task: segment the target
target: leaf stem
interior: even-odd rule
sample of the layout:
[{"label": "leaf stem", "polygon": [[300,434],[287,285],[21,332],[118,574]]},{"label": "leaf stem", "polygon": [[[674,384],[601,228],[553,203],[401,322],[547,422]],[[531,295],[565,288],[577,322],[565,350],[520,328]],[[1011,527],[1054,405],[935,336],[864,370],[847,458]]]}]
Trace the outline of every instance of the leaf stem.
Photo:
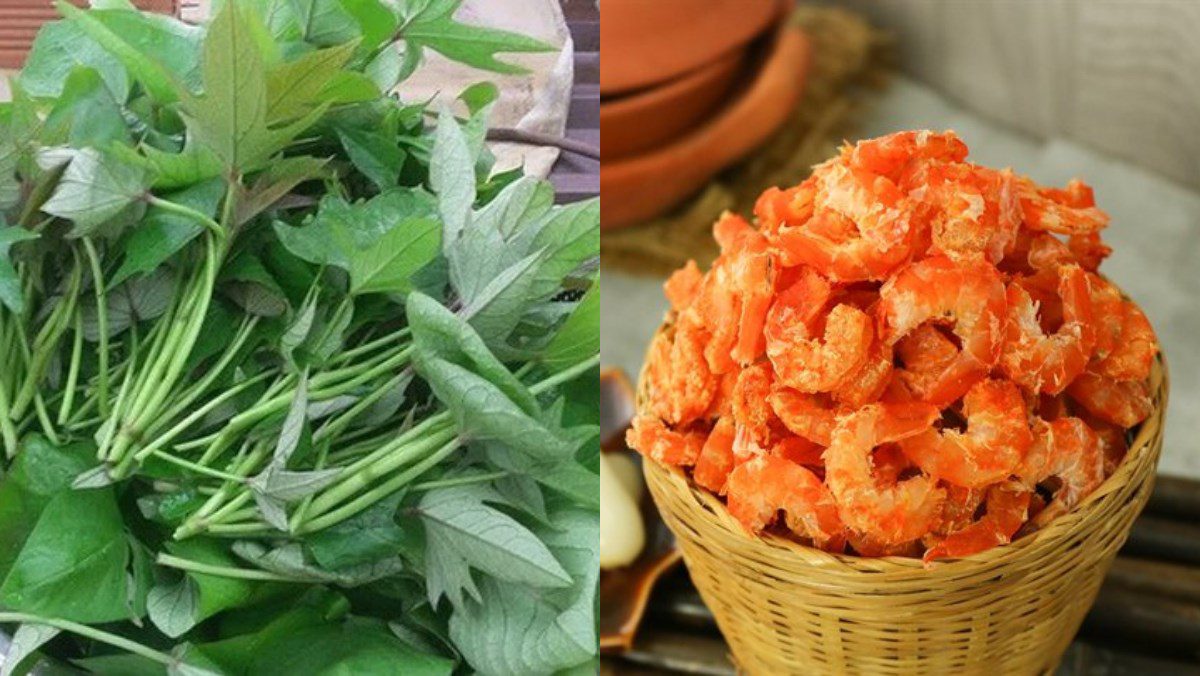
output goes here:
[{"label": "leaf stem", "polygon": [[42,617],[25,613],[11,612],[0,612],[0,622],[26,624],[34,624],[52,627],[98,641],[168,666],[174,664],[178,661],[170,655],[156,650],[116,634],[111,633],[82,624],[62,619]]},{"label": "leaf stem", "polygon": [[485,474],[447,479],[437,480],[415,484],[411,488],[412,491],[422,491],[482,483],[484,483],[509,476],[511,473],[507,471],[499,471]]},{"label": "leaf stem", "polygon": [[250,569],[228,566],[222,566],[203,563],[159,552],[155,561],[160,565],[186,571],[237,579],[260,581],[287,582],[298,582],[298,580],[259,569]]},{"label": "leaf stem", "polygon": [[225,233],[221,225],[211,218],[202,213],[184,205],[160,198],[148,193],[145,200],[151,205],[185,218],[189,219],[209,229],[219,238],[223,238]]},{"label": "leaf stem", "polygon": [[11,409],[5,387],[0,386],[0,438],[3,442],[4,448],[6,458],[11,459],[15,456],[18,446],[18,437],[16,428],[13,421],[10,417],[11,413]]},{"label": "leaf stem", "polygon": [[77,310],[75,314],[75,323],[70,365],[57,420],[60,426],[65,425],[69,419],[74,402],[82,358],[83,338],[82,312]]},{"label": "leaf stem", "polygon": [[530,390],[533,394],[538,395],[572,380],[598,366],[600,362],[600,355],[598,354],[569,368],[559,372],[550,377],[531,386]]},{"label": "leaf stem", "polygon": [[93,288],[97,306],[98,346],[99,367],[98,372],[99,381],[98,385],[100,413],[106,416],[110,413],[109,402],[109,345],[106,294],[99,256],[90,238],[84,237],[83,243],[90,267],[93,279]]},{"label": "leaf stem", "polygon": [[396,492],[441,462],[460,446],[462,439],[455,437],[426,458],[382,484],[362,494],[354,500],[339,508],[314,518],[294,531],[297,535],[319,531],[337,524],[355,515]]},{"label": "leaf stem", "polygon": [[160,459],[171,464],[190,470],[199,474],[226,481],[244,482],[244,478],[239,476],[177,457],[155,448],[149,455]]}]

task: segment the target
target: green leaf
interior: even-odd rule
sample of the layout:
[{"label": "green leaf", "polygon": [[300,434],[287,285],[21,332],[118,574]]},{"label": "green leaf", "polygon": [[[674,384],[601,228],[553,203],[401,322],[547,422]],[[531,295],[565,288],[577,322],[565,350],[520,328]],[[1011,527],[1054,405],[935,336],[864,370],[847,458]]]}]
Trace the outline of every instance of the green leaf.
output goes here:
[{"label": "green leaf", "polygon": [[342,145],[354,166],[382,191],[397,186],[406,155],[395,143],[394,135],[390,138],[378,133],[351,127],[338,128],[338,135]]},{"label": "green leaf", "polygon": [[585,270],[599,259],[599,200],[589,200],[553,210],[536,222],[515,231],[510,238],[510,246],[533,252],[537,259],[521,274],[506,278],[504,285],[494,282],[483,292],[468,300],[472,324],[490,346],[502,345],[526,313],[539,303],[545,302],[562,289],[564,280],[569,274]]},{"label": "green leaf", "polygon": [[[544,588],[557,588],[571,585],[571,578],[542,542],[528,529],[511,517],[485,503],[501,501],[497,494],[478,485],[469,485],[429,491],[423,496],[419,508],[428,541],[427,560],[430,567],[457,557],[469,566],[501,580]],[[457,607],[462,605],[461,591],[450,586],[444,589],[435,584],[436,577],[430,577],[429,589],[430,603],[435,603],[443,590]]]},{"label": "green leaf", "polygon": [[301,438],[307,425],[308,395],[308,371],[306,370],[299,376],[299,384],[295,392],[273,452],[272,464],[280,468],[286,467],[288,462],[299,446]]},{"label": "green leaf", "polygon": [[19,315],[23,313],[25,308],[25,300],[21,282],[10,258],[11,247],[15,244],[36,239],[38,234],[16,226],[5,226],[0,218],[0,303],[7,307],[15,314]]},{"label": "green leaf", "polygon": [[439,117],[435,138],[433,154],[430,161],[430,187],[438,197],[438,205],[445,227],[443,243],[448,256],[466,227],[476,195],[475,157],[471,152],[462,129],[448,112],[443,112]]},{"label": "green leaf", "polygon": [[475,214],[472,224],[480,230],[499,233],[502,238],[508,238],[524,225],[539,220],[550,211],[554,203],[554,191],[552,185],[544,180],[529,176],[522,176],[507,186],[492,200]]},{"label": "green leaf", "polygon": [[245,310],[251,314],[267,317],[275,317],[287,312],[288,304],[286,296],[278,283],[256,255],[248,251],[243,251],[226,264],[222,272],[222,279],[226,293]]},{"label": "green leaf", "polygon": [[[107,328],[110,337],[119,334],[135,324],[162,316],[169,308],[175,289],[174,277],[166,270],[158,268],[145,275],[129,279],[112,289],[106,294]],[[94,342],[99,340],[99,323],[94,304],[86,304],[82,307],[85,339]]]},{"label": "green leaf", "polygon": [[303,547],[298,543],[286,544],[271,550],[256,542],[239,541],[233,545],[233,552],[243,559],[265,570],[291,578],[297,581],[334,584],[345,587],[356,587],[397,574],[404,568],[403,561],[397,556],[360,565],[350,566],[334,571],[326,570],[314,565],[305,559]]},{"label": "green leaf", "polygon": [[76,151],[53,195],[42,207],[43,212],[75,222],[71,235],[79,238],[91,233],[145,195],[150,183],[148,171],[144,167],[126,162],[114,155],[90,147]]},{"label": "green leaf", "polygon": [[259,167],[323,114],[325,106],[320,106],[295,122],[275,127],[269,127],[268,88],[266,67],[254,34],[253,18],[241,3],[226,2],[211,23],[203,44],[202,67],[205,90],[202,96],[185,94],[183,98],[185,118],[197,141],[211,148],[227,168],[248,171]]},{"label": "green leaf", "polygon": [[415,650],[393,635],[382,621],[361,618],[331,619],[318,608],[302,606],[276,617],[259,631],[201,646],[205,654],[209,655],[229,673],[240,676],[291,676],[298,674],[317,676],[343,676],[351,674],[402,674],[406,676],[450,676],[454,669],[454,661]]},{"label": "green leaf", "polygon": [[284,503],[291,503],[313,495],[336,481],[342,473],[341,468],[319,470],[293,471],[278,469],[276,465],[271,465],[261,474],[250,481],[251,488],[265,496]]},{"label": "green leaf", "polygon": [[406,223],[427,220],[435,215],[431,197],[421,190],[397,189],[382,194],[366,202],[349,203],[339,197],[327,196],[322,200],[317,215],[298,228],[277,221],[273,226],[281,243],[295,256],[318,265],[331,265],[350,271],[355,257],[364,252],[371,256],[370,249],[377,247],[382,238],[394,229],[406,228]]},{"label": "green leaf", "polygon": [[355,18],[345,10],[340,0],[288,0],[303,31],[303,39],[307,42],[321,46],[336,45],[360,39],[361,29]]},{"label": "green leaf", "polygon": [[[193,219],[184,217],[156,206],[150,206],[142,222],[132,229],[126,238],[122,248],[126,253],[121,265],[109,282],[110,286],[115,286],[136,275],[144,274],[156,269],[181,250],[204,229]],[[225,184],[221,181],[211,179],[181,191],[163,196],[165,200],[191,208],[210,217],[214,216],[225,191]]]},{"label": "green leaf", "polygon": [[370,248],[355,250],[350,261],[351,293],[356,294],[379,293],[407,293],[413,289],[412,277],[437,257],[441,247],[441,226],[435,220],[422,218],[404,220],[398,224]]},{"label": "green leaf", "polygon": [[167,190],[185,188],[220,176],[222,171],[221,161],[211,149],[196,141],[194,134],[188,133],[182,150],[177,153],[170,153],[148,146],[142,145],[143,162],[155,177],[152,184],[154,188]]},{"label": "green leaf", "polygon": [[[162,104],[169,104],[178,101],[178,89],[171,75],[163,66],[160,60],[144,53],[126,41],[122,33],[116,32],[99,19],[95,14],[80,9],[64,0],[56,0],[55,6],[64,17],[74,24],[123,64],[128,73],[136,79],[155,100]],[[127,23],[119,28],[125,30],[132,30]],[[173,44],[169,48],[179,49],[179,45]],[[124,96],[118,100],[124,101]]]},{"label": "green leaf", "polygon": [[499,676],[553,673],[589,660],[597,654],[597,638],[595,620],[595,598],[599,572],[598,548],[599,526],[598,513],[571,511],[556,516],[555,528],[542,533],[543,538],[575,580],[570,588],[535,594],[519,586],[486,579],[480,585],[482,600],[456,607],[450,621],[451,637],[473,669],[489,676]]},{"label": "green leaf", "polygon": [[307,53],[297,59],[269,69],[266,76],[267,108],[267,122],[272,125],[302,117],[321,107],[323,99],[322,94],[354,53],[358,42],[350,42],[339,46]]},{"label": "green leaf", "polygon": [[577,364],[597,354],[600,348],[600,283],[598,279],[580,301],[575,310],[555,335],[542,355],[542,363],[554,373]]},{"label": "green leaf", "polygon": [[396,555],[405,541],[405,531],[396,523],[395,516],[402,495],[397,493],[352,517],[334,526],[307,536],[306,543],[313,559],[325,569],[335,570],[368,563]]},{"label": "green leaf", "polygon": [[81,66],[73,69],[68,75],[61,95],[50,112],[43,127],[42,140],[49,145],[69,144],[75,147],[104,147],[112,143],[127,143],[130,137],[120,106],[114,99],[96,70]]},{"label": "green leaf", "polygon": [[148,617],[162,633],[171,638],[176,638],[184,634],[197,624],[199,593],[197,585],[191,578],[185,576],[173,583],[160,583],[150,590],[147,600]]},{"label": "green leaf", "polygon": [[70,490],[70,485],[76,476],[95,462],[95,447],[89,444],[77,444],[65,447],[55,446],[39,435],[33,435],[24,439],[17,455],[6,474],[0,482],[0,541],[8,545],[0,548],[0,582],[8,574],[20,551],[20,544],[26,540],[34,528],[42,511],[52,498],[59,493]]},{"label": "green leaf", "polygon": [[0,669],[0,676],[12,676],[19,673],[26,673],[18,670],[26,660],[37,652],[40,647],[52,639],[60,633],[59,629],[47,625],[33,624],[22,624],[12,636]]},{"label": "green leaf", "polygon": [[[87,13],[134,50],[143,59],[152,61],[167,74],[173,85],[181,85],[189,90],[197,90],[200,86],[200,46],[203,29],[163,14],[125,9],[104,9]],[[129,72],[138,72],[136,67]]]},{"label": "green leaf", "polygon": [[19,155],[17,148],[12,137],[4,138],[10,130],[0,127],[0,211],[6,210],[19,202],[21,198],[21,182],[17,174]]},{"label": "green leaf", "polygon": [[355,19],[362,33],[362,48],[369,51],[373,50],[382,44],[391,40],[399,26],[399,19],[391,5],[380,0],[341,0],[340,4],[343,10]]},{"label": "green leaf", "polygon": [[125,102],[129,95],[130,83],[126,69],[120,61],[92,38],[76,22],[58,21],[47,24],[39,31],[19,77],[20,86],[30,95],[36,97],[52,98],[60,95],[72,69],[80,66],[93,68],[98,72],[112,96],[117,102]]},{"label": "green leaf", "polygon": [[[226,610],[246,605],[257,599],[263,590],[271,590],[269,585],[245,580],[189,571],[174,584],[161,584],[153,589],[147,602],[149,617],[162,632],[173,638],[180,636],[201,622]],[[213,540],[202,538],[191,538],[186,540],[166,543],[165,547],[173,555],[204,564],[228,567],[237,565],[236,559],[230,555],[224,546]]]},{"label": "green leaf", "polygon": [[98,490],[61,492],[47,504],[0,587],[0,602],[14,610],[86,623],[117,621],[128,617],[126,586],[127,541],[118,507],[111,487]]},{"label": "green leaf", "polygon": [[332,106],[342,106],[361,103],[375,103],[383,95],[383,91],[369,75],[349,70],[344,70],[335,74],[321,91],[318,98],[319,101],[327,102]]},{"label": "green leaf", "polygon": [[390,92],[402,81],[412,74],[419,64],[420,49],[407,49],[402,52],[393,44],[382,49],[377,56],[368,63],[364,70],[364,74],[376,85],[381,92]]},{"label": "green leaf", "polygon": [[265,171],[256,178],[252,187],[238,198],[236,205],[236,223],[240,226],[248,222],[260,213],[268,209],[302,183],[322,176],[327,160],[304,156],[283,159],[274,163]]},{"label": "green leaf", "polygon": [[510,32],[460,23],[454,20],[450,13],[434,17],[423,17],[406,28],[402,34],[408,45],[431,48],[450,59],[478,68],[506,74],[517,74],[527,72],[524,67],[502,61],[496,58],[498,53],[537,52],[554,51],[554,47],[533,38]]},{"label": "green leaf", "polygon": [[539,409],[537,401],[520,380],[515,376],[494,356],[480,337],[467,323],[436,301],[423,294],[411,294],[407,301],[406,314],[413,332],[415,346],[425,358],[443,359],[476,373],[498,388],[526,414],[535,415]]},{"label": "green leaf", "polygon": [[482,112],[498,100],[500,93],[499,88],[492,82],[480,82],[469,86],[461,92],[458,98],[467,105],[469,113],[473,116]]},{"label": "green leaf", "polygon": [[574,445],[557,435],[545,425],[527,413],[498,387],[481,376],[448,361],[418,353],[415,363],[417,371],[430,385],[438,399],[452,412],[459,428],[471,438],[482,441],[497,441],[533,459],[551,461],[573,454]]}]

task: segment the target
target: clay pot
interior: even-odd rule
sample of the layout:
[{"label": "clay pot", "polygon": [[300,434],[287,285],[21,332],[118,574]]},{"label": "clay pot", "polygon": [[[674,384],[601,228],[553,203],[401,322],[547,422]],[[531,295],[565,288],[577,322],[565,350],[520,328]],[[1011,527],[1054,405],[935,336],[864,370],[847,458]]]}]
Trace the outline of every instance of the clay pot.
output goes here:
[{"label": "clay pot", "polygon": [[606,95],[632,91],[673,79],[714,61],[761,34],[779,14],[777,0],[604,0],[601,25],[601,41],[603,56],[601,64],[601,93]]},{"label": "clay pot", "polygon": [[717,60],[673,81],[612,100],[602,100],[600,108],[601,146],[604,160],[608,161],[644,152],[673,140],[706,118],[718,108],[734,85],[737,77],[743,70],[747,59],[746,50],[736,49]]},{"label": "clay pot", "polygon": [[[59,15],[49,0],[6,0],[0,3],[0,68],[17,68],[21,67],[39,29],[46,23],[59,19]],[[174,15],[178,15],[179,4],[178,0],[134,0],[134,4],[141,9]],[[84,0],[72,0],[73,4],[83,7],[89,4]]]},{"label": "clay pot", "polygon": [[665,212],[697,191],[718,172],[746,156],[770,137],[789,116],[801,95],[809,62],[809,41],[799,28],[785,25],[767,47],[761,63],[745,90],[733,95],[730,103],[701,127],[669,144],[642,154],[612,162],[604,161],[601,170],[601,193],[606,199],[600,216],[602,228],[611,229],[642,222]]}]

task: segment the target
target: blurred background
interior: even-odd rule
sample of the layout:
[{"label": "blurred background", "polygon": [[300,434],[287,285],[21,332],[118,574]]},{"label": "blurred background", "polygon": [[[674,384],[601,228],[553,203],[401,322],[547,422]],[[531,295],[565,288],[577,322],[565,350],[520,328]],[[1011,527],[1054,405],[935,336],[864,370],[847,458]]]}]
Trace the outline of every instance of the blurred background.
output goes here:
[{"label": "blurred background", "polygon": [[[911,128],[954,129],[971,149],[970,160],[1027,174],[1039,182],[1059,186],[1076,176],[1094,186],[1098,205],[1113,217],[1104,239],[1116,250],[1101,268],[1146,310],[1160,338],[1172,372],[1171,400],[1158,491],[1130,539],[1064,668],[1064,673],[1200,673],[1200,397],[1200,275],[1200,44],[1200,3],[1183,0],[852,0],[834,3],[781,0],[606,0],[602,20],[601,117],[603,228],[602,354],[606,364],[636,376],[649,340],[667,307],[660,287],[667,273],[694,258],[703,268],[715,254],[710,224],[725,208],[749,215],[755,197],[766,187],[795,185],[843,142]],[[648,602],[650,619],[630,643],[615,643],[626,656],[604,664],[609,673],[732,673],[708,615],[681,572],[667,573]],[[610,382],[610,420],[620,419],[622,388]]]}]

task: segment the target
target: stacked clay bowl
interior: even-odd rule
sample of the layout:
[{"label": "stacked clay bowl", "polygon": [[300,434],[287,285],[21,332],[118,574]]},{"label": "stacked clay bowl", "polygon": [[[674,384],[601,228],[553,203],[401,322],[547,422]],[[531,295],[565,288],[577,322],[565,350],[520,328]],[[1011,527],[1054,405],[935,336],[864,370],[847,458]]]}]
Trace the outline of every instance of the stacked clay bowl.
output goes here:
[{"label": "stacked clay bowl", "polygon": [[642,222],[666,211],[699,190],[715,174],[748,155],[778,129],[799,100],[808,64],[808,40],[799,29],[788,24],[790,0],[606,0],[600,35],[605,56],[601,66],[601,190],[608,198],[602,216],[602,228],[617,228]]}]

